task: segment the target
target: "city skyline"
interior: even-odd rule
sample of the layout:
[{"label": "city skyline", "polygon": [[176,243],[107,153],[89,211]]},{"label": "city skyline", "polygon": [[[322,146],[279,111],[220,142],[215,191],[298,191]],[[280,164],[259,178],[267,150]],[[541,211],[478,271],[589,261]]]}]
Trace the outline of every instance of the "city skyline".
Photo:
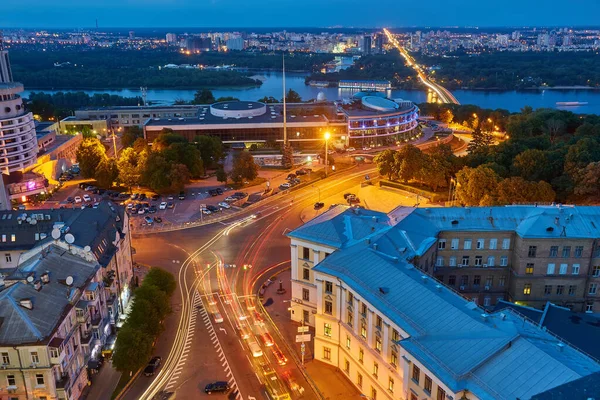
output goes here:
[{"label": "city skyline", "polygon": [[462,0],[454,7],[448,7],[443,0],[435,0],[425,3],[399,3],[389,0],[378,3],[378,7],[365,7],[364,3],[354,0],[342,2],[335,0],[324,4],[315,0],[306,0],[301,10],[295,10],[297,4],[288,0],[257,3],[238,0],[214,0],[199,5],[189,0],[174,0],[167,3],[159,0],[118,2],[114,0],[106,0],[99,4],[82,5],[72,0],[62,0],[51,5],[41,0],[33,0],[27,9],[14,0],[9,0],[4,6],[4,15],[11,15],[10,20],[0,17],[0,27],[9,28],[29,27],[48,28],[85,28],[94,27],[97,19],[100,27],[108,28],[167,27],[282,27],[362,27],[366,28],[389,27],[466,27],[535,26],[587,26],[598,25],[595,16],[600,10],[600,4],[593,0],[579,0],[576,7],[561,7],[561,13],[554,12],[561,5],[557,0],[546,2],[541,9],[538,2],[510,0],[501,8],[493,7],[482,7],[476,0]]}]

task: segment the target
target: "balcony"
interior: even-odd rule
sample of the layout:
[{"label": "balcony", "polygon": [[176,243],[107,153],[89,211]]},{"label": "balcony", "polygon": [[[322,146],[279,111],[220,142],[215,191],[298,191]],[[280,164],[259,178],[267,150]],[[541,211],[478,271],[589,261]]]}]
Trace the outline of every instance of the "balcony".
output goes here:
[{"label": "balcony", "polygon": [[69,375],[66,373],[64,373],[61,378],[61,379],[56,381],[56,388],[65,390],[69,387],[70,379]]},{"label": "balcony", "polygon": [[80,342],[82,346],[90,346],[92,341],[94,341],[94,338],[91,332],[86,332],[81,335]]},{"label": "balcony", "polygon": [[91,316],[91,320],[92,326],[98,328],[102,320],[102,317],[100,313],[95,313],[95,314]]}]

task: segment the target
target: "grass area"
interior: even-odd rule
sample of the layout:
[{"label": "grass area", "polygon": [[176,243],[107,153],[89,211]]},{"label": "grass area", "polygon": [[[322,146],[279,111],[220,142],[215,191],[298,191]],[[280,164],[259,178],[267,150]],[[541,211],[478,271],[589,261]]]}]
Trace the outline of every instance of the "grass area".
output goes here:
[{"label": "grass area", "polygon": [[121,374],[121,376],[117,385],[112,395],[111,396],[111,400],[114,400],[121,392],[132,378],[127,374]]},{"label": "grass area", "polygon": [[259,176],[247,184],[239,183],[241,184],[231,183],[230,182],[229,186],[236,190],[242,189],[248,187],[264,184],[267,180],[268,179]]},{"label": "grass area", "polygon": [[378,183],[382,186],[390,187],[403,190],[420,195],[427,198],[432,202],[446,201],[448,197],[448,190],[446,189],[435,192],[431,191],[428,187],[418,183],[414,182],[406,183],[402,183],[383,179]]}]

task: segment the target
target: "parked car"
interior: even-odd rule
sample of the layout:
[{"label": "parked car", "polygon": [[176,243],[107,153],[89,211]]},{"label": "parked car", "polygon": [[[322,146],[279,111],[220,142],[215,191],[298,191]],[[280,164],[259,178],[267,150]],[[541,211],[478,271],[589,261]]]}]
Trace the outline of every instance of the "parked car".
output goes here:
[{"label": "parked car", "polygon": [[74,203],[75,201],[73,197],[68,197],[66,201],[69,203]]},{"label": "parked car", "polygon": [[213,197],[214,197],[218,195],[218,191],[217,193],[216,189],[212,189],[208,191],[209,195]]},{"label": "parked car", "polygon": [[288,181],[296,178],[296,174],[291,173],[286,177],[286,181],[287,179]]},{"label": "parked car", "polygon": [[365,146],[361,149],[364,151],[369,151],[370,149],[370,147],[366,146]]},{"label": "parked car", "polygon": [[153,224],[153,222],[154,222],[152,217],[146,216],[145,215],[144,220],[147,224]]},{"label": "parked car", "polygon": [[148,208],[148,213],[152,214],[157,212],[157,210],[156,206],[153,205]]},{"label": "parked car", "polygon": [[131,196],[131,200],[137,200],[139,196],[137,193],[133,193]]},{"label": "parked car", "polygon": [[219,206],[226,209],[230,209],[232,207],[226,202],[222,202],[218,203],[218,205]]},{"label": "parked car", "polygon": [[161,217],[154,217],[154,222],[158,223],[162,223],[163,221]]},{"label": "parked car", "polygon": [[217,206],[213,205],[207,205],[206,208],[207,209],[212,212],[215,213],[213,212],[218,212],[219,210],[219,208]]},{"label": "parked car", "polygon": [[324,207],[324,203],[322,202],[318,202],[314,204],[314,209],[317,210],[318,210]]},{"label": "parked car", "polygon": [[215,189],[218,195],[222,195],[223,193],[223,189],[221,188],[217,188]]},{"label": "parked car", "polygon": [[75,196],[74,201],[76,203],[81,203],[82,201],[82,200],[80,196]]},{"label": "parked car", "polygon": [[355,197],[355,194],[351,193],[346,193],[342,196],[345,197],[343,198],[347,200],[349,196],[350,197]]},{"label": "parked car", "polygon": [[143,201],[147,199],[147,198],[146,194],[143,193],[139,195],[138,199],[139,201]]},{"label": "parked car", "polygon": [[227,202],[234,202],[238,200],[238,198],[232,196],[228,196],[225,200]]},{"label": "parked car", "polygon": [[211,215],[212,213],[211,211],[205,208],[202,208],[201,210],[202,214],[207,215]]},{"label": "parked car", "polygon": [[357,150],[353,147],[349,147],[345,150],[348,152],[353,152]]},{"label": "parked car", "polygon": [[218,381],[216,382],[210,383],[206,385],[205,389],[205,393],[207,394],[216,393],[225,393],[229,391],[230,387],[228,382],[222,381]]},{"label": "parked car", "polygon": [[289,189],[291,186],[291,184],[289,183],[284,183],[279,186],[280,189],[285,190]]},{"label": "parked car", "polygon": [[185,192],[183,191],[182,190],[179,194],[179,200],[185,200]]},{"label": "parked car", "polygon": [[160,199],[160,196],[158,194],[154,194],[155,195],[152,195],[151,199],[153,200],[151,201],[156,201]]},{"label": "parked car", "polygon": [[83,196],[83,200],[86,202],[90,202],[91,201],[91,197],[87,194],[84,194]]},{"label": "parked car", "polygon": [[167,204],[167,208],[169,209],[173,209],[174,207],[174,203],[170,201]]},{"label": "parked car", "polygon": [[161,357],[155,356],[150,360],[148,364],[144,370],[144,375],[148,377],[149,376],[153,376],[159,367],[162,361]]},{"label": "parked car", "polygon": [[159,206],[160,211],[161,210],[165,210],[167,207],[167,202],[161,202]]}]

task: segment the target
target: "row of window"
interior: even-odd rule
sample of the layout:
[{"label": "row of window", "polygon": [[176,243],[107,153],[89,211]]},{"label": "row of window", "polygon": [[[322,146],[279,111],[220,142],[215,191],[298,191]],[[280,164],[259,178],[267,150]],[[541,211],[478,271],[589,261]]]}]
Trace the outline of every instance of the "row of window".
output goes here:
[{"label": "row of window", "polygon": [[[590,283],[588,289],[588,295],[596,295],[598,291],[598,283]],[[531,295],[531,289],[532,285],[529,283],[524,283],[523,294],[526,295]],[[564,293],[565,285],[557,285],[557,290],[556,295],[560,295]],[[549,295],[552,291],[552,285],[545,285],[544,294]],[[576,285],[570,285],[568,295],[574,295],[576,291]]]},{"label": "row of window", "polygon": [[[460,285],[465,287],[469,286],[470,280],[470,275],[461,275],[459,281]],[[485,286],[491,289],[494,284],[494,275],[488,275],[485,280]],[[450,286],[455,287],[457,282],[457,275],[449,275],[447,285]],[[471,282],[473,286],[480,286],[482,282],[482,278],[481,275],[474,275],[472,282]],[[501,276],[498,280],[497,286],[504,287],[506,283],[506,276]],[[444,276],[435,276],[440,282],[444,283]]]},{"label": "row of window", "polygon": [[[450,249],[455,250],[459,250],[460,239],[456,238],[452,238],[450,242]],[[489,239],[488,249],[494,250],[498,249],[498,239]],[[463,239],[463,250],[472,250],[472,239]],[[486,243],[486,239],[476,239],[476,249],[485,249]],[[501,244],[502,242],[502,249],[506,250],[510,249],[510,238],[503,238]],[[440,239],[438,242],[438,250],[442,250],[446,249],[447,239]]]},{"label": "row of window", "polygon": [[[571,246],[563,246],[561,254],[561,258],[571,258]],[[549,255],[550,258],[557,258],[559,251],[559,246],[550,246]],[[580,258],[582,257],[584,246],[575,246],[573,256],[576,258]],[[537,257],[537,246],[529,246],[528,251],[528,257],[533,258]]]},{"label": "row of window", "polygon": [[[487,264],[483,262],[484,260],[483,256],[474,256],[474,266],[479,267],[496,267],[496,256],[488,256],[486,260]],[[448,258],[448,267],[470,267],[470,256],[462,256],[459,266],[457,263],[458,258],[456,256],[452,256]],[[445,266],[445,256],[438,256],[436,260],[436,266],[441,267]],[[508,266],[508,256],[500,256],[500,266],[504,267]]]},{"label": "row of window", "polygon": [[[430,397],[432,393],[433,383],[431,378],[427,374],[423,372],[424,377],[423,382],[423,389]],[[415,383],[420,386],[421,369],[417,365],[413,364],[411,380]],[[436,396],[437,400],[445,400],[446,396],[445,390],[438,386],[437,390],[437,394]],[[419,398],[413,393],[411,393],[411,400],[416,400]]]},{"label": "row of window", "polygon": [[[35,375],[36,381],[36,386],[40,387],[45,385],[44,375],[40,373]],[[16,387],[16,380],[15,375],[10,374],[12,375],[7,375],[7,386],[10,387]]]},{"label": "row of window", "polygon": [[[3,351],[0,355],[2,361],[2,365],[11,365],[9,353]],[[39,364],[40,362],[39,355],[37,351],[31,351],[30,354],[31,363],[34,364]],[[50,349],[50,356],[53,357],[58,357],[58,353],[57,349],[51,348]]]}]

